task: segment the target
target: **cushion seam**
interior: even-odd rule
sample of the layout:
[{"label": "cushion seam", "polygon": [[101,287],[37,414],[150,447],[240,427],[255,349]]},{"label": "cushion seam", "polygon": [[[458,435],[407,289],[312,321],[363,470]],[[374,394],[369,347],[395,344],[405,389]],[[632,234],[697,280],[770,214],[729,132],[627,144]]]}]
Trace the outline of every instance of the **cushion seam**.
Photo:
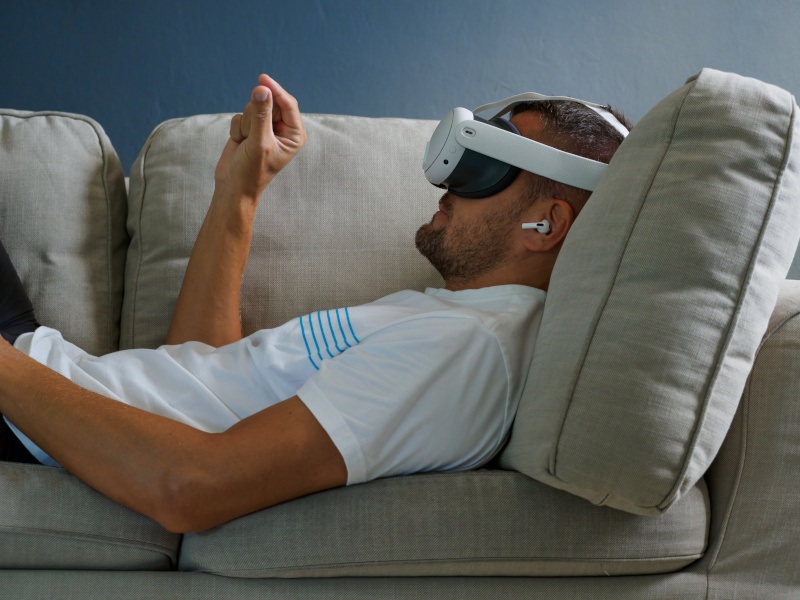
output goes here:
[{"label": "cushion seam", "polygon": [[752,387],[752,381],[750,381],[746,387],[743,405],[741,443],[741,449],[731,497],[723,516],[723,523],[718,536],[719,541],[716,546],[709,562],[707,572],[709,576],[715,565],[725,541],[727,530],[733,510],[738,498],[738,491],[743,475],[748,443],[748,435],[750,404],[750,399]]},{"label": "cushion seam", "polygon": [[112,341],[112,324],[114,316],[113,303],[112,297],[114,288],[113,283],[114,277],[113,273],[114,269],[113,261],[112,240],[112,215],[111,196],[109,182],[109,159],[101,137],[99,131],[93,127],[94,131],[102,157],[103,171],[102,177],[106,207],[106,222],[105,232],[107,292],[107,299],[106,338],[107,347],[112,349],[117,349],[119,344],[119,332],[117,335],[117,340]]},{"label": "cushion seam", "polygon": [[36,528],[0,525],[0,533],[10,533],[34,536],[39,537],[54,537],[68,539],[79,540],[85,542],[99,542],[106,543],[117,546],[130,546],[145,550],[149,550],[170,556],[176,555],[166,544],[162,545],[154,542],[148,542],[140,541],[124,538],[117,538],[101,535],[66,531],[62,530],[42,528]]},{"label": "cushion seam", "polygon": [[[605,311],[618,279],[622,263],[625,258],[632,235],[653,185],[659,173],[672,144],[677,126],[687,98],[694,89],[697,82],[693,82],[692,88],[686,92],[681,101],[679,109],[675,110],[668,141],[658,162],[658,166],[653,172],[647,188],[641,196],[637,216],[632,222],[626,237],[625,247],[619,255],[615,272],[606,292],[602,305],[597,312],[590,329],[591,334],[587,336],[587,340],[579,362],[581,369],[574,378],[568,395],[570,399],[563,416],[555,444],[555,450],[552,455],[551,470],[550,475],[560,481],[557,472],[558,455],[566,423],[573,405],[574,395],[579,383],[585,362],[591,350],[598,326]],[[606,500],[609,494],[604,494]]]},{"label": "cushion seam", "polygon": [[[722,357],[726,356],[730,347],[734,332],[742,314],[742,307],[748,297],[747,291],[750,287],[755,269],[761,255],[767,230],[771,225],[779,193],[788,164],[794,138],[795,110],[793,105],[788,126],[788,133],[779,170],[774,181],[769,204],[748,267],[743,286],[740,289],[735,311],[729,321],[724,343],[717,356]],[[670,505],[681,486],[685,478],[707,416],[711,397],[720,374],[722,361],[718,360],[714,372],[707,385],[703,397],[702,408],[691,439],[684,454],[682,462],[683,466],[672,488],[657,506],[660,509],[664,510]]]},{"label": "cushion seam", "polygon": [[[753,380],[751,379],[746,387],[742,403],[743,407],[740,457],[738,463],[730,500],[725,510],[723,518],[723,523],[718,536],[718,542],[709,563],[708,570],[709,576],[713,569],[725,543],[728,526],[735,507],[738,501],[738,492],[743,476],[747,455],[747,445],[749,428],[752,388]],[[779,326],[775,328],[769,339],[785,326],[800,316],[800,311],[783,320]],[[762,345],[768,340],[765,339]]]},{"label": "cushion seam", "polygon": [[[130,322],[128,326],[129,334],[128,347],[132,348],[136,347],[135,337],[136,333],[136,310],[139,286],[139,280],[143,259],[144,248],[142,223],[144,208],[144,200],[146,193],[147,184],[146,167],[148,155],[155,137],[164,125],[164,122],[156,127],[147,140],[143,149],[140,169],[141,189],[139,195],[138,210],[136,216],[137,221],[136,225],[137,229],[136,239],[138,240],[139,251],[136,265],[134,266],[135,272],[132,276],[133,281],[130,292]],[[131,252],[134,238],[130,231],[128,233],[131,240],[129,250]],[[126,288],[126,296],[128,291]]]},{"label": "cushion seam", "polygon": [[238,573],[262,573],[266,575],[273,575],[285,571],[311,571],[326,568],[338,568],[343,569],[357,567],[371,567],[401,565],[424,565],[454,563],[465,564],[484,562],[495,564],[523,561],[551,563],[573,562],[577,564],[583,564],[626,563],[630,562],[641,563],[651,563],[665,561],[674,561],[695,560],[703,556],[702,552],[682,555],[670,555],[662,557],[636,558],[595,558],[585,559],[581,558],[535,557],[498,557],[418,559],[409,559],[329,563],[265,568],[261,567],[245,568],[239,568],[227,570],[217,569],[209,571],[202,568],[192,571],[180,571],[184,572],[205,572],[222,575]]}]

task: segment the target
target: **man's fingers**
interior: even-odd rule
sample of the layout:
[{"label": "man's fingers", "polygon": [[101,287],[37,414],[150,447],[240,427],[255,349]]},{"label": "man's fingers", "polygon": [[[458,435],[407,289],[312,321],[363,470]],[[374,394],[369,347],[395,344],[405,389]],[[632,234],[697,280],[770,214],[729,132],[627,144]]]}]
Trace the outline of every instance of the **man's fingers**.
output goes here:
[{"label": "man's fingers", "polygon": [[298,129],[302,128],[302,120],[299,109],[297,100],[282,88],[283,87],[266,74],[261,74],[258,80],[260,85],[267,87],[272,93],[276,107],[280,112],[281,120],[288,126],[293,129]]},{"label": "man's fingers", "polygon": [[258,142],[265,143],[274,135],[273,128],[273,120],[277,132],[281,135],[286,135],[287,139],[298,139],[301,146],[305,138],[302,120],[297,101],[294,97],[289,94],[274,80],[265,74],[261,74],[258,79],[259,85],[252,90],[250,102],[245,106],[243,113],[233,117],[231,123],[230,136],[233,141],[240,143],[249,137],[252,129],[257,131]]},{"label": "man's fingers", "polygon": [[257,199],[270,180],[293,159],[305,142],[306,136],[296,100],[279,85],[266,75],[260,75],[257,86],[252,89],[250,99],[241,114],[232,117],[230,125],[230,137],[223,151],[215,173],[215,180],[247,198]]},{"label": "man's fingers", "polygon": [[230,127],[230,137],[233,141],[237,143],[241,143],[245,139],[243,133],[242,135],[241,126],[243,115],[241,114],[237,114],[232,117]]}]

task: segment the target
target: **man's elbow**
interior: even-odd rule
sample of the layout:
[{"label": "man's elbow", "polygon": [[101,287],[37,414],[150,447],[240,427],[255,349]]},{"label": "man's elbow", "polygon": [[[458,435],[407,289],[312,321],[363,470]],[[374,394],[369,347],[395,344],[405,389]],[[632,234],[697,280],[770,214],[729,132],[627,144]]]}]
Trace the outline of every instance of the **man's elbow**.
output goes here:
[{"label": "man's elbow", "polygon": [[175,468],[161,475],[158,482],[153,487],[153,497],[150,503],[150,510],[145,513],[168,531],[181,534],[210,528],[221,523],[223,521],[214,521],[212,511],[215,503],[209,500],[209,494],[213,483],[207,475],[195,468]]}]

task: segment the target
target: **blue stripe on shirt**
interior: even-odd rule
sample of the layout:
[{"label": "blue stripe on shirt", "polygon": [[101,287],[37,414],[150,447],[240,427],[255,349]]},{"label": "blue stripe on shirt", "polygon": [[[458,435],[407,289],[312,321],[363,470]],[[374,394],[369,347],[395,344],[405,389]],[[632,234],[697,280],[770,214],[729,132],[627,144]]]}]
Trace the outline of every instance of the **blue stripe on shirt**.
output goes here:
[{"label": "blue stripe on shirt", "polygon": [[310,348],[305,331],[305,327],[304,327],[302,318],[300,318],[301,331],[304,343],[308,354],[308,358],[312,365],[316,370],[319,370],[319,366],[315,363],[312,357]]},{"label": "blue stripe on shirt", "polygon": [[345,306],[345,313],[349,328],[352,335],[356,342],[356,343],[360,343],[360,341],[356,335],[353,329],[353,327],[349,316],[349,312],[347,308]]},{"label": "blue stripe on shirt", "polygon": [[323,324],[321,318],[321,313],[319,310],[317,313],[317,319],[319,324],[320,330],[326,350],[326,352],[330,358],[334,357],[329,348],[327,337],[325,333]]},{"label": "blue stripe on shirt", "polygon": [[345,351],[339,346],[335,331],[333,326],[329,309],[326,314],[329,327],[336,349],[340,353]]},{"label": "blue stripe on shirt", "polygon": [[[354,331],[348,308],[343,309],[336,309],[336,318],[339,330],[345,348],[340,346],[337,332],[332,320],[331,311],[325,311],[328,324],[328,330],[332,338],[337,354],[333,354],[323,322],[321,311],[317,311],[316,320],[320,331],[315,330],[314,313],[310,313],[300,319],[301,333],[309,361],[316,370],[320,370],[320,365],[325,359],[322,353],[322,346],[320,342],[320,335],[328,358],[334,358],[360,342]],[[348,328],[344,327],[341,316],[340,310],[344,310]],[[310,331],[310,337],[313,341],[314,349],[310,344],[308,331]],[[354,343],[349,342],[347,330]]]},{"label": "blue stripe on shirt", "polygon": [[317,351],[317,355],[321,363],[323,359],[314,329],[311,314],[308,315],[308,321],[314,343]]},{"label": "blue stripe on shirt", "polygon": [[344,342],[348,348],[352,347],[350,343],[347,341],[347,337],[341,321],[339,310],[337,308],[336,312],[338,324],[343,337]]}]

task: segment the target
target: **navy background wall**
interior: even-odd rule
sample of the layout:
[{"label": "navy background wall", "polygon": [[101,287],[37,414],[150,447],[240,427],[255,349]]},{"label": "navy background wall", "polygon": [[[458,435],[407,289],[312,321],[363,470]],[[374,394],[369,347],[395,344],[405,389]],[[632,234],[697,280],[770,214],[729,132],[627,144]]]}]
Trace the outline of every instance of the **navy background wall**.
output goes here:
[{"label": "navy background wall", "polygon": [[280,0],[106,0],[0,1],[0,107],[77,112],[91,116],[104,126],[128,171],[150,131],[164,119],[193,114],[240,111],[259,72],[269,72],[298,98],[302,111],[378,116],[439,118],[453,106],[472,107],[522,91],[561,94],[615,104],[636,121],[659,100],[704,66],[739,72],[800,93],[799,1],[792,0]]},{"label": "navy background wall", "polygon": [[276,0],[38,1],[3,0],[0,29],[0,106],[23,109],[54,109],[88,114],[104,126],[128,170],[149,132],[162,120],[191,114],[240,111],[258,73],[266,70],[297,97],[303,111],[378,116],[439,118],[454,105],[470,107],[527,90],[575,96],[618,105],[634,120],[700,68],[710,66],[759,78],[800,93],[799,2],[792,0],[464,0]]}]

